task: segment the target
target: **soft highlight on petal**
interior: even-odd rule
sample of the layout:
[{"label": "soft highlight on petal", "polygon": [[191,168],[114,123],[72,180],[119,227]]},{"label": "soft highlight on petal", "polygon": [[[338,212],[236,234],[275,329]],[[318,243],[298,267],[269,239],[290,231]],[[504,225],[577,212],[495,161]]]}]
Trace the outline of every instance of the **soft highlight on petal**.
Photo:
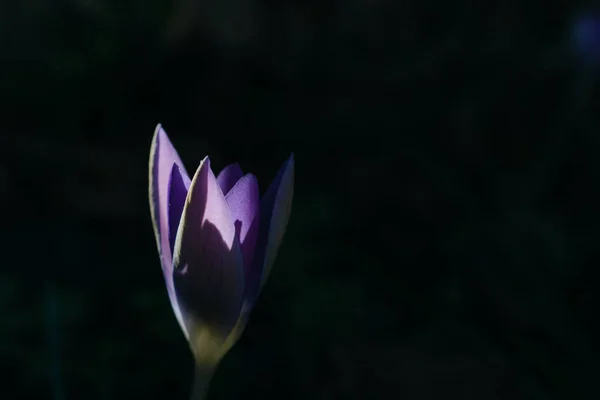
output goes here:
[{"label": "soft highlight on petal", "polygon": [[182,310],[187,328],[190,332],[203,331],[199,327],[205,325],[222,333],[224,340],[235,325],[241,308],[244,284],[243,262],[241,253],[229,207],[210,168],[210,162],[207,156],[202,162],[192,180],[185,203],[175,243],[173,264],[174,268],[173,279],[179,305]]},{"label": "soft highlight on petal", "polygon": [[217,177],[217,181],[224,195],[225,195],[231,190],[238,180],[242,178],[244,174],[239,164],[235,163],[227,166],[219,173]]},{"label": "soft highlight on petal", "polygon": [[149,164],[149,195],[151,215],[162,268],[170,301],[176,317],[186,337],[188,336],[183,321],[182,316],[176,301],[172,277],[172,253],[169,241],[168,202],[169,184],[173,163],[178,166],[182,176],[188,176],[185,168],[177,152],[160,124],[156,127],[152,141]]},{"label": "soft highlight on petal", "polygon": [[244,260],[245,276],[247,277],[250,270],[258,233],[258,219],[260,203],[258,182],[255,176],[251,174],[247,174],[238,181],[231,190],[227,193],[226,198],[236,230],[240,240],[242,253]]}]

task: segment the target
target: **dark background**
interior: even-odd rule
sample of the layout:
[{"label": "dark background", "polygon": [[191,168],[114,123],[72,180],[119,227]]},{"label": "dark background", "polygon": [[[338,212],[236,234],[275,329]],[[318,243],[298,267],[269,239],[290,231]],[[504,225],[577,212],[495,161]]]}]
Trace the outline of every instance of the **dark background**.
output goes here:
[{"label": "dark background", "polygon": [[296,182],[292,216],[279,256],[242,339],[223,360],[212,382],[209,399],[275,398],[280,399],[598,399],[600,331],[598,327],[600,124],[595,52],[577,53],[577,44],[594,36],[573,36],[578,18],[594,10],[575,1],[479,2],[472,1],[192,0],[159,1],[41,0],[0,3],[0,154],[1,235],[0,306],[0,399],[187,399],[190,391],[193,360],[168,303],[151,224],[147,195],[149,146],[155,125],[161,121],[191,172],[208,153],[216,170],[235,160],[258,176],[263,191],[291,151],[296,155]]}]

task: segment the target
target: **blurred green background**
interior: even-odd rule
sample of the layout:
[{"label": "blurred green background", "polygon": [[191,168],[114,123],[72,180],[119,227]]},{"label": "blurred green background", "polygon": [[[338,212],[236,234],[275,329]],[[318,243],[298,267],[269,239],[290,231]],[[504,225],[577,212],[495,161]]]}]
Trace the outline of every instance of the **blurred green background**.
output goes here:
[{"label": "blurred green background", "polygon": [[208,153],[216,170],[235,160],[258,176],[263,191],[291,151],[296,157],[296,188],[291,221],[276,263],[242,339],[224,359],[212,382],[209,399],[275,398],[316,399],[598,399],[600,329],[598,323],[600,135],[598,68],[574,56],[570,31],[585,2],[366,1],[184,0],[164,1],[34,0],[0,4],[0,85],[2,130],[0,137],[1,246],[4,254],[0,272],[0,399],[187,399],[191,385],[193,360],[168,303],[151,225],[147,194],[149,145],[156,123],[162,123],[191,172]]}]

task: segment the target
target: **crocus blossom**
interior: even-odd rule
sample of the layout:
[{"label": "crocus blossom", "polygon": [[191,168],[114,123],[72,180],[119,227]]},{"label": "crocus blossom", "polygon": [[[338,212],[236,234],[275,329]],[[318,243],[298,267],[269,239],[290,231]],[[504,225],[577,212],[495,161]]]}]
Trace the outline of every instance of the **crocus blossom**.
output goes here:
[{"label": "crocus blossom", "polygon": [[179,156],[162,127],[158,124],[152,142],[149,166],[149,194],[152,219],[163,272],[171,305],[182,330],[189,343],[198,365],[214,367],[237,340],[245,327],[249,314],[272,267],[289,219],[293,194],[294,159],[292,155],[283,165],[263,197],[259,198],[258,182],[253,174],[244,174],[238,163],[227,166],[215,178],[208,157],[204,158],[191,180]]}]

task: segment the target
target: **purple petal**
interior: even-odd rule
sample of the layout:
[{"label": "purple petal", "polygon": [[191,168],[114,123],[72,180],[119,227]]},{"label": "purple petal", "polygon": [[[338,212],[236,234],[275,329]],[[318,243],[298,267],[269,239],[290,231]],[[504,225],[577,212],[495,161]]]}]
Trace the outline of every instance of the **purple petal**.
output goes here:
[{"label": "purple petal", "polygon": [[248,284],[251,288],[248,291],[249,295],[248,302],[253,303],[258,295],[260,289],[267,279],[275,259],[280,244],[286,229],[290,214],[293,195],[294,173],[294,160],[292,154],[280,170],[261,201],[259,230],[251,274]]},{"label": "purple petal", "polygon": [[217,179],[218,184],[221,189],[223,194],[226,195],[233,187],[239,179],[241,179],[244,174],[239,164],[235,163],[227,166],[218,174]]},{"label": "purple petal", "polygon": [[165,132],[160,124],[156,127],[152,141],[149,164],[149,194],[151,215],[162,268],[171,304],[176,317],[187,338],[187,336],[182,317],[176,301],[172,278],[172,253],[169,241],[168,203],[169,183],[173,164],[177,165],[182,176],[188,176],[180,158]]},{"label": "purple petal", "polygon": [[247,277],[250,270],[257,237],[259,222],[258,218],[260,202],[258,184],[256,177],[251,174],[247,174],[238,181],[225,197],[230,209],[233,220],[240,239],[242,252],[244,260],[245,276]]},{"label": "purple petal", "polygon": [[184,206],[186,198],[191,182],[187,174],[182,174],[180,168],[177,164],[173,164],[171,175],[169,182],[168,199],[168,211],[169,233],[169,241],[171,254],[172,255],[177,232]]},{"label": "purple petal", "polygon": [[244,284],[243,262],[238,238],[228,205],[210,168],[210,162],[207,156],[202,162],[193,178],[186,200],[175,242],[173,264],[174,271],[173,276],[175,289],[180,306],[184,312],[186,325],[192,336],[200,322],[216,328],[225,333],[231,330],[237,321],[242,303]]}]

